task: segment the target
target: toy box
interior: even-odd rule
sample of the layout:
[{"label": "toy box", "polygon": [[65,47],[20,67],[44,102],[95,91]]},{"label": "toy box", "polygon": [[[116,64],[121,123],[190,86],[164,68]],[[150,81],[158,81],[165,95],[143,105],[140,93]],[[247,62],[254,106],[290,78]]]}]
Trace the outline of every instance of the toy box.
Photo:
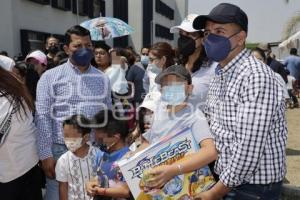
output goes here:
[{"label": "toy box", "polygon": [[172,133],[146,148],[142,151],[129,158],[121,160],[118,164],[135,199],[140,200],[187,200],[197,193],[208,190],[210,188],[215,184],[215,181],[208,166],[206,166],[193,172],[177,176],[170,180],[162,189],[157,192],[149,194],[150,193],[144,193],[142,184],[143,174],[145,170],[159,166],[176,162],[180,163],[184,159],[188,159],[190,155],[198,151],[200,147],[195,140],[189,127]]}]

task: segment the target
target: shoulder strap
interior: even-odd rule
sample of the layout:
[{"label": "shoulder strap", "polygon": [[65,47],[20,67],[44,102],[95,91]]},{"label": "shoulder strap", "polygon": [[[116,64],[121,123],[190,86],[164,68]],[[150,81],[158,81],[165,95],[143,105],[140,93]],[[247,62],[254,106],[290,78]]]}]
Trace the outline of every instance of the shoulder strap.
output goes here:
[{"label": "shoulder strap", "polygon": [[11,104],[8,110],[8,111],[3,119],[3,121],[1,121],[0,126],[0,147],[2,146],[5,141],[5,140],[7,137],[11,129],[11,123],[13,111],[13,107]]}]

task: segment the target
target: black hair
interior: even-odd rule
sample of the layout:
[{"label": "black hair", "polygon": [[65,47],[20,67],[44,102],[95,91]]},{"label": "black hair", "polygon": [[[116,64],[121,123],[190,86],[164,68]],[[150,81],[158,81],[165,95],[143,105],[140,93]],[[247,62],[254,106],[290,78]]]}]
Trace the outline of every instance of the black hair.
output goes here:
[{"label": "black hair", "polygon": [[99,48],[103,49],[109,53],[109,50],[112,48],[103,41],[93,41],[94,47],[95,49]]},{"label": "black hair", "polygon": [[90,32],[90,31],[79,25],[76,25],[72,27],[67,30],[65,34],[65,44],[68,45],[71,43],[71,35],[74,34],[80,36],[89,36],[91,39]]},{"label": "black hair", "polygon": [[285,69],[287,75],[290,75],[290,71],[287,69]]},{"label": "black hair", "polygon": [[151,46],[152,45],[147,45],[143,46],[140,50],[141,53],[144,48],[145,48],[149,50],[150,50]]},{"label": "black hair", "polygon": [[115,115],[114,114],[112,110],[108,110],[106,109],[98,112],[93,118],[91,125],[99,125],[99,129],[101,129],[105,131],[108,135],[109,136],[113,136],[117,134],[120,134],[121,138],[125,141],[129,133],[129,129],[127,120],[124,120],[120,119]]},{"label": "black hair", "polygon": [[55,55],[55,57],[57,57],[61,60],[65,58],[68,58],[68,55],[63,51],[58,51]]},{"label": "black hair", "polygon": [[19,63],[18,61],[14,67],[15,68],[19,71],[19,73],[22,78],[26,78],[27,70],[27,66],[25,62],[21,61],[19,61]]},{"label": "black hair", "polygon": [[1,51],[0,54],[1,55],[8,57],[8,53],[5,51]]},{"label": "black hair", "polygon": [[57,40],[59,44],[59,39],[53,35],[51,35],[47,37],[46,40],[46,44],[48,44],[50,38],[51,39],[52,38]]},{"label": "black hair", "polygon": [[134,64],[136,61],[136,57],[139,56],[133,48],[132,46],[129,46],[125,48],[126,51],[128,55],[127,59],[129,66],[135,65]]},{"label": "black hair", "polygon": [[81,115],[76,114],[74,115],[73,115],[69,118],[68,118],[63,122],[63,126],[68,125],[73,125],[76,129],[80,130],[78,131],[83,135],[88,134],[92,131],[91,130],[89,127],[90,122],[85,116],[80,114]]},{"label": "black hair", "polygon": [[145,133],[145,127],[144,116],[146,113],[146,108],[142,107],[141,107],[138,112],[138,123],[139,129],[141,133]]},{"label": "black hair", "polygon": [[127,49],[119,47],[115,48],[112,48],[114,49],[110,52],[116,52],[117,57],[118,56],[121,56],[125,57],[129,65],[130,66],[134,64],[135,60],[135,59],[134,55],[127,50]]},{"label": "black hair", "polygon": [[297,49],[295,48],[291,48],[290,50],[290,54],[293,55],[297,55]]},{"label": "black hair", "polygon": [[264,61],[266,61],[266,57],[265,52],[261,49],[257,47],[253,49],[252,48],[251,52],[256,52],[260,54],[263,58]]}]

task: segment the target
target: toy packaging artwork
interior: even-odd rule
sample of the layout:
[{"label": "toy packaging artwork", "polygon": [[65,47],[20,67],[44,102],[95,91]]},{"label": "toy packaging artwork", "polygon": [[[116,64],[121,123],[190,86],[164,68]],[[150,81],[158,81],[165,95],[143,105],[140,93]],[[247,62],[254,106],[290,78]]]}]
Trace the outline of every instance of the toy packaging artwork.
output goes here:
[{"label": "toy packaging artwork", "polygon": [[189,158],[189,156],[198,151],[200,147],[194,139],[190,127],[182,130],[176,131],[170,134],[131,157],[121,160],[118,164],[135,199],[138,200],[189,200],[196,194],[209,189],[216,183],[208,166],[206,166],[193,172],[180,175],[175,177],[165,184],[163,188],[159,190],[153,190],[146,193],[142,190],[147,180],[151,178],[151,174],[148,173],[149,169],[163,165],[175,163],[179,163],[183,160]]}]

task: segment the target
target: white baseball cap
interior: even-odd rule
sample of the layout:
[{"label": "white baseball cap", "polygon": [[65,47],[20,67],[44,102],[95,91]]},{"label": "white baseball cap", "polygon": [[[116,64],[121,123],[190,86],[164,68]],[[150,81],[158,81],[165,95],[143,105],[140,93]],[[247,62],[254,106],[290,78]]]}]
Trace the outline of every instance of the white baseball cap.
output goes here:
[{"label": "white baseball cap", "polygon": [[143,102],[142,103],[138,108],[139,111],[142,108],[146,108],[154,112],[155,112],[158,104],[160,100],[161,95],[160,92],[152,92],[148,93],[145,97]]},{"label": "white baseball cap", "polygon": [[6,56],[0,55],[0,66],[4,69],[8,71],[12,71],[12,69],[15,65],[15,64],[14,60]]},{"label": "white baseball cap", "polygon": [[46,66],[47,64],[47,57],[43,52],[39,50],[36,50],[32,52],[27,55],[25,59],[25,62],[27,62],[29,58],[33,58],[37,60],[40,64],[42,64]]},{"label": "white baseball cap", "polygon": [[193,28],[193,23],[194,19],[199,15],[195,14],[189,14],[181,23],[180,25],[171,27],[170,29],[170,33],[175,33],[179,32],[180,29],[187,32],[193,32],[200,31]]}]

